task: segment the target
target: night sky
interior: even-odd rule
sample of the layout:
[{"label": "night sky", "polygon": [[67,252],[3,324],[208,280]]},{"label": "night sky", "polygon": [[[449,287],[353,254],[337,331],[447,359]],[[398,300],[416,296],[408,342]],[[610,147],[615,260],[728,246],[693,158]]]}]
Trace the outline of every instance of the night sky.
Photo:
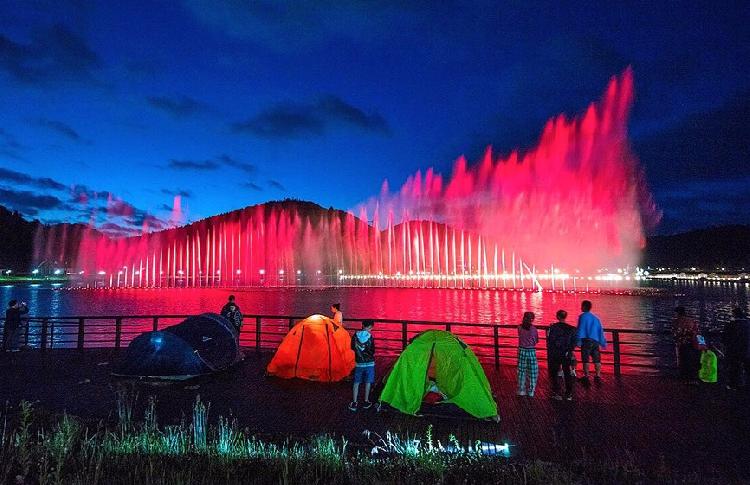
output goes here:
[{"label": "night sky", "polygon": [[670,233],[717,224],[750,222],[750,4],[695,2],[640,2],[624,11],[622,2],[578,2],[578,7],[534,2],[312,1],[156,1],[4,0],[0,2],[0,203],[43,221],[88,221],[92,207],[108,207],[119,223],[138,228],[147,217],[155,228],[168,222],[174,196],[180,194],[187,221],[270,200],[295,197],[346,210],[377,193],[385,178],[397,188],[410,173],[433,166],[446,174],[459,154],[475,161],[488,144],[501,153],[535,144],[545,120],[561,111],[574,116],[600,97],[609,78],[633,66],[637,94],[630,124],[631,141],[664,218],[655,232]]}]

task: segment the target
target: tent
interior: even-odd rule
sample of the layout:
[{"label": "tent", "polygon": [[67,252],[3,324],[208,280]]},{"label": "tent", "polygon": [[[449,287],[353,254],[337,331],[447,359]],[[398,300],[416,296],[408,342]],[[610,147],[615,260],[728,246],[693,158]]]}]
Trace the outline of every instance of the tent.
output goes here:
[{"label": "tent", "polygon": [[490,386],[483,369],[472,350],[463,342],[450,332],[438,330],[428,330],[417,335],[400,355],[385,380],[385,384],[380,396],[380,402],[385,403],[407,414],[417,414],[430,387],[428,380],[428,369],[435,373],[432,377],[438,388],[448,397],[440,404],[453,404],[475,418],[497,418],[497,405],[493,397]]},{"label": "tent", "polygon": [[117,366],[114,374],[120,376],[158,378],[163,379],[182,380],[223,370],[228,368],[241,360],[237,331],[228,320],[218,314],[206,313],[198,316],[193,316],[176,325],[165,328],[160,331],[145,332],[134,339],[129,345],[124,357]]},{"label": "tent", "polygon": [[267,374],[288,379],[299,378],[317,381],[329,382],[340,381],[350,374],[355,365],[354,354],[351,348],[351,338],[346,329],[324,316],[315,314],[297,323],[283,339],[267,368]]}]

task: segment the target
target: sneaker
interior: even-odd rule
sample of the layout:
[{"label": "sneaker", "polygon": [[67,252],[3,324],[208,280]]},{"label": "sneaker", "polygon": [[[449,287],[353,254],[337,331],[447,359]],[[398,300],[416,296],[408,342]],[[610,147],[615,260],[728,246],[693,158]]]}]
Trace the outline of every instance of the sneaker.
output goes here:
[{"label": "sneaker", "polygon": [[729,390],[733,390],[731,391],[737,390],[737,387],[734,387],[730,385],[726,385],[726,389]]},{"label": "sneaker", "polygon": [[580,376],[579,381],[584,384],[588,384],[589,382],[589,376],[585,375],[581,377]]},{"label": "sneaker", "polygon": [[573,395],[571,394],[567,395],[566,394],[565,400],[568,401],[572,401],[573,399]]},{"label": "sneaker", "polygon": [[350,411],[356,412],[357,410],[357,402],[355,401],[351,401],[348,407]]},{"label": "sneaker", "polygon": [[602,377],[597,375],[597,376],[594,377],[594,380],[596,384],[602,384],[603,382]]},{"label": "sneaker", "polygon": [[558,394],[551,395],[553,400],[562,401],[563,399],[563,397],[562,396]]},{"label": "sneaker", "polygon": [[529,397],[533,398],[534,396],[534,391],[529,391],[527,395]]},{"label": "sneaker", "polygon": [[526,396],[526,391],[522,390],[518,391],[517,390],[517,395],[520,396]]},{"label": "sneaker", "polygon": [[364,401],[362,407],[362,409],[369,409],[372,405],[373,404],[369,401]]}]

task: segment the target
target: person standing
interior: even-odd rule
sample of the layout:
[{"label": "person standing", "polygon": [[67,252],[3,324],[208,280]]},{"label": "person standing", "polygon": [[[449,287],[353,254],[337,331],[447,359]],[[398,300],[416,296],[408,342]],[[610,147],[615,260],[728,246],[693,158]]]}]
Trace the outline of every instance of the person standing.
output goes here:
[{"label": "person standing", "polygon": [[358,399],[359,387],[361,383],[365,383],[364,394],[364,401],[362,405],[362,409],[369,409],[372,405],[369,399],[370,389],[375,380],[375,364],[374,360],[375,348],[372,332],[374,324],[373,320],[364,320],[362,323],[362,330],[356,332],[351,339],[351,348],[354,352],[355,356],[355,364],[353,384],[353,400],[349,405],[350,411],[356,411],[358,406]]},{"label": "person standing", "polygon": [[3,330],[3,350],[8,351],[15,352],[19,350],[20,329],[22,321],[21,316],[28,313],[29,309],[25,302],[20,303],[16,300],[11,300],[8,305],[5,315],[5,320]]},{"label": "person standing", "polygon": [[583,374],[582,381],[585,383],[589,382],[589,360],[593,361],[595,368],[595,381],[601,384],[601,356],[600,349],[606,349],[607,344],[602,325],[600,319],[594,314],[591,311],[593,305],[591,301],[585,300],[581,304],[581,313],[578,318],[577,335],[578,344],[581,349],[581,358],[583,365]]},{"label": "person standing", "polygon": [[[534,312],[524,312],[522,323],[518,328],[518,386],[517,395],[524,396],[534,397],[538,376],[538,364],[536,354],[536,346],[538,342],[538,333],[537,329],[533,324],[535,317]],[[529,382],[527,391],[526,384],[527,376]]]},{"label": "person standing", "polygon": [[231,294],[228,296],[228,300],[227,302],[222,308],[220,314],[225,317],[226,317],[229,312],[232,305],[235,307],[236,311],[241,312],[239,307],[236,303],[235,295]]},{"label": "person standing", "polygon": [[343,315],[340,308],[340,303],[334,303],[336,304],[332,304],[330,309],[332,313],[332,317],[331,317],[334,323],[339,326],[343,326]]},{"label": "person standing", "polygon": [[682,306],[675,307],[675,317],[671,327],[676,349],[680,377],[688,383],[692,384],[697,383],[698,373],[700,358],[700,354],[696,347],[696,341],[699,331],[697,323],[687,315],[685,308]]},{"label": "person standing", "polygon": [[560,394],[560,387],[558,371],[562,371],[565,384],[565,399],[569,401],[573,400],[574,380],[573,368],[574,352],[577,341],[577,329],[565,322],[568,314],[565,310],[558,310],[556,314],[557,321],[550,326],[547,331],[547,354],[549,378],[552,384],[553,399],[558,400],[564,399]]},{"label": "person standing", "polygon": [[750,378],[750,324],[743,309],[737,307],[733,309],[733,318],[726,326],[724,332],[724,339],[725,353],[728,365],[728,380],[727,389],[733,390],[739,388],[743,383],[742,374],[744,369],[745,386]]}]

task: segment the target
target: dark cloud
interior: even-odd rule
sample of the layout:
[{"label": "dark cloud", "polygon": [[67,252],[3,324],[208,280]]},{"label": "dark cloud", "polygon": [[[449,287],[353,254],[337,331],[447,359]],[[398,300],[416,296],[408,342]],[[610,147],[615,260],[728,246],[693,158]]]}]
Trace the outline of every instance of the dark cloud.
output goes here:
[{"label": "dark cloud", "polygon": [[188,190],[172,190],[164,188],[165,189],[161,189],[161,193],[166,195],[173,196],[179,196],[183,198],[189,198],[192,196],[192,192]]},{"label": "dark cloud", "polygon": [[295,103],[281,103],[262,111],[254,117],[246,121],[231,124],[233,131],[240,133],[247,133],[264,138],[293,138],[310,135],[317,136],[322,135],[331,127],[337,125],[351,126],[366,131],[384,134],[389,133],[388,123],[379,113],[368,114],[359,108],[348,103],[335,95],[328,95],[311,104]]},{"label": "dark cloud", "polygon": [[269,186],[276,189],[283,191],[287,190],[285,186],[280,183],[279,181],[272,179],[268,181]]},{"label": "dark cloud", "polygon": [[24,148],[15,137],[0,127],[0,156],[20,161],[26,160],[18,152]]},{"label": "dark cloud", "polygon": [[233,167],[243,171],[249,174],[254,174],[257,172],[257,168],[254,164],[247,162],[240,161],[229,156],[224,154],[218,157],[217,157],[220,162],[227,166]]},{"label": "dark cloud", "polygon": [[178,170],[191,170],[206,171],[217,170],[221,166],[216,160],[181,160],[173,159],[169,161],[168,168]]},{"label": "dark cloud", "polygon": [[60,121],[53,120],[42,118],[43,119],[36,120],[35,124],[53,131],[66,137],[74,141],[83,141],[79,133],[67,124]]},{"label": "dark cloud", "polygon": [[50,178],[44,177],[38,178],[19,172],[0,167],[0,180],[45,189],[62,190],[67,189],[65,185]]},{"label": "dark cloud", "polygon": [[260,192],[264,189],[255,183],[249,182],[248,183],[244,183],[242,186],[249,189]]},{"label": "dark cloud", "polygon": [[31,44],[24,44],[16,42],[0,33],[0,68],[6,72],[17,81],[29,84],[45,84],[56,81],[65,80],[72,80],[93,81],[95,71],[101,66],[101,62],[97,54],[89,47],[84,39],[64,26],[59,24],[37,31],[32,37]]},{"label": "dark cloud", "polygon": [[20,191],[4,188],[0,188],[0,204],[10,207],[28,215],[36,215],[41,210],[45,210],[58,209],[64,206],[63,202],[57,197],[49,195],[40,195],[36,193],[28,191]]},{"label": "dark cloud", "polygon": [[146,97],[148,103],[153,107],[163,111],[176,118],[184,118],[206,111],[207,107],[202,103],[192,98],[185,96],[175,97],[153,96]]}]

